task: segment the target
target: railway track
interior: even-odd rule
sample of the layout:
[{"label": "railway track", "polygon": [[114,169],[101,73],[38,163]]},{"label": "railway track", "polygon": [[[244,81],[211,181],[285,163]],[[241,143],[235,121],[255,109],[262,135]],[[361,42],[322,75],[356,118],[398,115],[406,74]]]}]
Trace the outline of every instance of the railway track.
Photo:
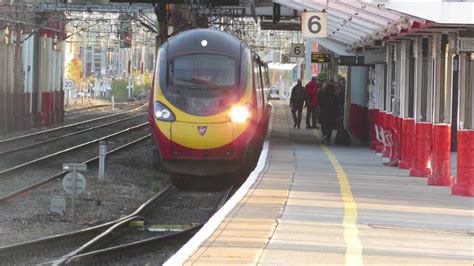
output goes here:
[{"label": "railway track", "polygon": [[56,158],[70,152],[87,147],[89,147],[94,144],[98,144],[100,141],[107,140],[113,137],[117,136],[122,135],[131,131],[145,128],[148,124],[148,122],[143,122],[145,123],[135,124],[126,128],[104,136],[96,138],[74,146],[65,148],[55,152],[30,160],[23,162],[13,162],[5,168],[0,170],[0,178],[6,174],[10,174],[14,172],[35,164]]},{"label": "railway track", "polygon": [[[78,264],[83,265],[95,264],[126,263],[130,259],[134,259],[138,256],[152,252],[160,252],[165,253],[163,261],[186,241],[207,221],[210,216],[222,206],[231,195],[234,188],[230,187],[220,192],[201,192],[181,191],[169,185],[150,199],[133,213],[120,219],[83,230],[4,247],[0,247],[0,264],[33,264],[42,263],[46,265],[74,265]],[[190,225],[186,228],[181,228],[179,232],[175,232],[177,223]],[[166,229],[158,231],[158,227]],[[154,265],[160,261],[154,260]]]},{"label": "railway track", "polygon": [[80,107],[70,108],[63,110],[67,113],[76,113],[83,112],[95,109],[99,109],[107,107],[111,107],[111,104],[102,104],[100,105],[84,106]]},{"label": "railway track", "polygon": [[58,235],[8,246],[0,247],[0,264],[6,264],[37,263],[43,260],[61,256],[68,252],[72,251],[106,230],[113,225],[129,218],[139,215],[144,211],[148,210],[152,204],[155,204],[165,193],[171,189],[171,185],[164,188],[161,192],[157,194],[142,205],[133,213],[120,219],[92,227],[74,232]]},{"label": "railway track", "polygon": [[[0,172],[0,205],[8,202],[18,197],[46,184],[64,176],[66,172],[62,171],[62,163],[67,162],[68,158],[74,158],[78,162],[89,164],[98,160],[97,153],[97,143],[104,140],[109,142],[109,154],[116,152],[122,149],[146,139],[149,138],[148,127],[148,121],[105,136],[63,150],[4,170]],[[15,189],[10,186],[8,191],[2,191],[2,187],[9,187],[2,185],[2,182],[9,179],[22,180],[27,184]],[[45,168],[58,170],[53,170],[54,174],[37,177],[32,177],[30,173],[36,171],[44,170]]]},{"label": "railway track", "polygon": [[[61,171],[57,173],[44,178],[30,185],[23,187],[3,196],[0,197],[0,206],[11,201],[20,196],[26,194],[55,180],[63,177],[67,172]],[[106,154],[107,156],[120,151],[131,146],[150,138],[150,135],[146,135],[119,147],[109,151]],[[98,162],[99,157],[97,156],[82,162],[83,164],[87,164],[94,163]]]},{"label": "railway track", "polygon": [[100,125],[92,126],[87,128],[62,135],[55,137],[57,136],[48,137],[46,140],[40,141],[10,149],[3,149],[0,153],[0,158],[4,157],[8,155],[9,156],[12,154],[25,151],[28,152],[28,149],[36,148],[36,147],[54,142],[65,139],[65,138],[84,133],[116,125],[122,122],[128,121],[143,116],[143,114],[138,114],[140,115],[136,115],[129,117],[127,117],[110,122],[106,123],[101,123]]},{"label": "railway track", "polygon": [[1,150],[0,159],[2,154],[6,154],[10,151],[12,151],[27,147],[35,144],[36,143],[46,143],[47,140],[51,139],[55,139],[72,134],[76,132],[85,130],[89,128],[95,127],[105,123],[109,120],[115,120],[119,117],[125,117],[129,114],[140,110],[147,106],[147,103],[136,108],[114,114],[108,115],[79,122],[32,133],[11,138],[7,139],[0,140],[0,152]]}]

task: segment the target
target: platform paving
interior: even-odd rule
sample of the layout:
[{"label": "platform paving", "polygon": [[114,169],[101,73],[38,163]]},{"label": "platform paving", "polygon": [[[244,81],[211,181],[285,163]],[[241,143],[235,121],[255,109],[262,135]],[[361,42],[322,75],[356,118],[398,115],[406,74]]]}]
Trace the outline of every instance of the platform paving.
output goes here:
[{"label": "platform paving", "polygon": [[474,264],[474,198],[453,196],[449,187],[428,186],[425,178],[408,176],[408,171],[382,165],[380,159],[364,145],[355,145],[344,147],[332,145],[322,147],[318,130],[292,129],[291,115],[286,105],[276,102],[273,117],[273,127],[266,167],[252,187],[209,238],[194,253],[185,264],[190,265],[244,264],[277,265],[470,265]]}]

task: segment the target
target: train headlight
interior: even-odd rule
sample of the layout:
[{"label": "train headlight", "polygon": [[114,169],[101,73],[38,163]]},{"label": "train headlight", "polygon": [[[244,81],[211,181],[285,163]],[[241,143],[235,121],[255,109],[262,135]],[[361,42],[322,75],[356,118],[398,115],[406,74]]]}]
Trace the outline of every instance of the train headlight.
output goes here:
[{"label": "train headlight", "polygon": [[175,116],[170,109],[160,102],[155,102],[154,105],[154,111],[155,119],[162,121],[172,122],[176,120]]},{"label": "train headlight", "polygon": [[233,123],[242,123],[248,120],[251,114],[249,105],[235,105],[237,106],[233,106],[230,112],[230,117]]}]

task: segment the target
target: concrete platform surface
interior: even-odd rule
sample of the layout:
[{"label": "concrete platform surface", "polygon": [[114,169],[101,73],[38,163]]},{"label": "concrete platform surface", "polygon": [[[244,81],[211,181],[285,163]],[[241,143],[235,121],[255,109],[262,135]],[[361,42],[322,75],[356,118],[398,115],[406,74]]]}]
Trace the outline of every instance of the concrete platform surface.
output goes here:
[{"label": "concrete platform surface", "polygon": [[468,265],[474,265],[474,198],[452,196],[450,188],[428,186],[426,178],[410,177],[407,170],[383,166],[379,158],[365,146],[354,145],[346,147],[321,144],[319,130],[293,129],[289,109],[277,101],[274,105],[273,124],[265,166],[243,197],[203,243],[193,249],[189,257],[182,258],[186,265],[221,265],[225,264],[270,265]]}]

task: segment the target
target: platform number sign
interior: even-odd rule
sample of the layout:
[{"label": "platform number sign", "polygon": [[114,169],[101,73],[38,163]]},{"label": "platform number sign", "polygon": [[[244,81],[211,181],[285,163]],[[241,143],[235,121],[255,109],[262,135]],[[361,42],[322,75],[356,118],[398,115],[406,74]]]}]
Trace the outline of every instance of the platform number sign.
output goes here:
[{"label": "platform number sign", "polygon": [[304,57],[304,45],[302,44],[297,44],[293,43],[291,46],[290,55],[292,57]]},{"label": "platform number sign", "polygon": [[302,28],[302,37],[307,38],[311,38],[316,37],[323,38],[327,37],[327,12],[303,12],[301,18],[302,24],[301,22]]},{"label": "platform number sign", "polygon": [[285,64],[290,63],[290,56],[287,54],[282,54],[281,57],[281,63]]},{"label": "platform number sign", "polygon": [[65,90],[73,90],[75,87],[75,82],[72,80],[64,80],[64,85],[63,83],[64,89]]}]

